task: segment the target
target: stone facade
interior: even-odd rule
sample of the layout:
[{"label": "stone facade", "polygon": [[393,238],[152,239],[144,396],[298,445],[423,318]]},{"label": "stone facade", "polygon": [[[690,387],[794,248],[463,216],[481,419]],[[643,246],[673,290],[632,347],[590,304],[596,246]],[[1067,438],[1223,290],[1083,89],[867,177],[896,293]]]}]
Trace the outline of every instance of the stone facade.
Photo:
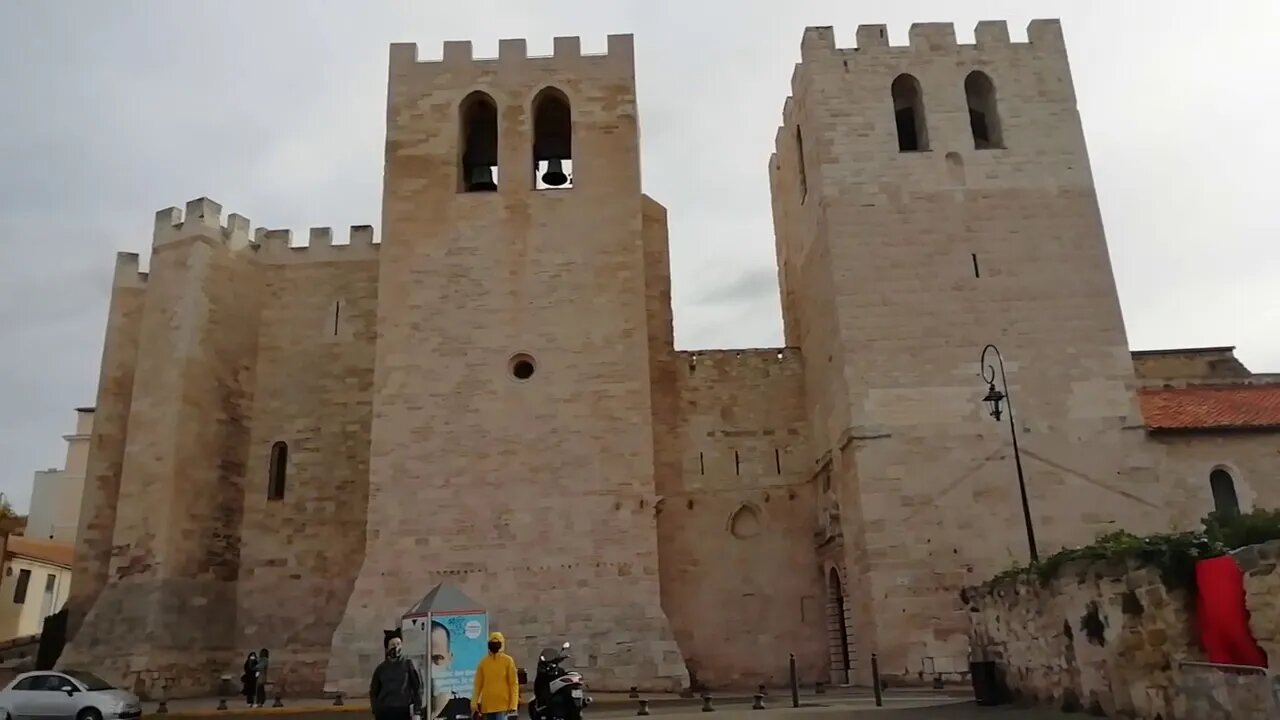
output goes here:
[{"label": "stone facade", "polygon": [[[1156,569],[1127,564],[1078,563],[1066,565],[1046,586],[1033,578],[1010,579],[964,590],[963,597],[967,601],[975,659],[993,660],[1003,672],[1003,681],[1017,698],[1077,711],[1147,720],[1209,720],[1213,718],[1263,718],[1280,711],[1280,696],[1272,696],[1271,684],[1280,692],[1280,677],[1233,676],[1181,664],[1205,660],[1194,633],[1194,610],[1185,592],[1167,590]],[[1280,540],[1235,551],[1234,555],[1243,572],[1251,632],[1272,659],[1280,652],[1280,571]]]},{"label": "stone facade", "polygon": [[[382,241],[361,225],[340,245],[324,227],[294,247],[289,231],[260,229],[204,198],[158,214],[148,275],[133,254],[117,258],[79,532],[67,664],[89,665],[145,691],[172,676],[175,695],[207,692],[250,648],[268,647],[287,693],[361,692],[381,651],[382,631],[438,581],[449,580],[486,605],[523,665],[546,643],[571,640],[594,688],[747,687],[785,682],[788,653],[795,653],[803,681],[866,682],[871,651],[894,682],[919,682],[927,671],[956,677],[967,670],[967,620],[956,591],[1026,555],[1006,426],[982,415],[978,355],[989,340],[1002,347],[1042,553],[1119,526],[1138,533],[1191,523],[1213,507],[1205,472],[1237,466],[1245,503],[1274,503],[1274,434],[1159,434],[1144,426],[1139,388],[1206,361],[1204,353],[1164,364],[1129,355],[1059,25],[1036,20],[1027,43],[1011,43],[1003,23],[981,23],[976,47],[956,45],[950,25],[913,26],[910,47],[890,48],[879,26],[858,29],[859,50],[837,49],[831,28],[808,28],[770,169],[786,347],[676,352],[673,341],[666,209],[641,192],[632,37],[610,36],[606,55],[583,56],[577,38],[557,38],[553,57],[528,58],[523,40],[501,41],[498,59],[472,59],[469,43],[446,43],[442,61],[419,62],[415,45],[391,46]],[[928,150],[900,153],[891,86],[909,71],[923,93]],[[999,147],[976,150],[965,105],[967,72],[983,69],[999,91],[982,106],[1000,131]],[[555,166],[568,169],[567,185],[543,183]],[[1201,375],[1248,373],[1227,361]]]}]

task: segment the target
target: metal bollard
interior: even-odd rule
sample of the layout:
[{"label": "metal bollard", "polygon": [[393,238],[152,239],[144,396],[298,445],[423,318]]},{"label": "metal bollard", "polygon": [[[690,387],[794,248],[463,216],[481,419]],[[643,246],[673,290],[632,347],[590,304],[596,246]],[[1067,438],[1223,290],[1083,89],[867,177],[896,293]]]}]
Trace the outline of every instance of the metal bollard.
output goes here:
[{"label": "metal bollard", "polygon": [[764,684],[760,684],[758,687],[758,693],[763,696],[768,694],[766,688]]},{"label": "metal bollard", "polygon": [[816,682],[815,685],[815,694],[820,695],[825,694],[825,684],[822,682]]},{"label": "metal bollard", "polygon": [[231,675],[222,675],[220,679],[219,688],[219,702],[217,708],[218,711],[225,711],[228,709],[226,700],[226,696],[230,693],[230,689]]},{"label": "metal bollard", "polygon": [[702,712],[710,712],[714,711],[712,703],[712,696],[708,693],[703,693],[702,698],[703,704],[701,708]]},{"label": "metal bollard", "polygon": [[277,686],[274,693],[275,697],[272,707],[279,708],[285,707],[282,698],[283,690]]},{"label": "metal bollard", "polygon": [[629,697],[632,699],[638,699],[639,697],[638,688],[635,686],[631,686]]},{"label": "metal bollard", "polygon": [[944,689],[943,679],[941,674],[937,674],[934,678],[933,685],[933,689]]},{"label": "metal bollard", "polygon": [[765,709],[764,700],[764,694],[760,693],[754,694],[754,702],[752,708],[754,710],[761,710]]},{"label": "metal bollard", "polygon": [[791,653],[789,659],[790,682],[793,708],[800,708],[799,693],[799,683],[797,673],[796,659],[794,653]]},{"label": "metal bollard", "polygon": [[344,706],[344,700],[342,692],[338,692],[335,697],[333,705],[336,706]]},{"label": "metal bollard", "polygon": [[649,701],[646,699],[641,699],[638,701],[639,709],[636,716],[646,716],[650,715],[650,710],[649,712],[648,705]]},{"label": "metal bollard", "polygon": [[876,653],[871,653],[871,666],[875,703],[877,707],[883,706],[882,694],[882,690],[878,662],[878,658]]}]

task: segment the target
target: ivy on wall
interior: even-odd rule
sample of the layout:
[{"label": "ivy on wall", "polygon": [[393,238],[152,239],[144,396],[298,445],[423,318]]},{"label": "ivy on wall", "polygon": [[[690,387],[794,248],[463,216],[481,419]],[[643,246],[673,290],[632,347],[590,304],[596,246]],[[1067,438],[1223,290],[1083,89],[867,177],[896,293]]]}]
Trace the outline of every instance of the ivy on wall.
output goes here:
[{"label": "ivy on wall", "polygon": [[1139,565],[1158,569],[1165,586],[1171,590],[1195,591],[1195,565],[1198,561],[1222,555],[1242,547],[1280,539],[1280,510],[1256,510],[1245,514],[1228,514],[1212,513],[1203,519],[1201,530],[1178,533],[1164,533],[1140,537],[1122,530],[1100,535],[1094,543],[1081,547],[1064,549],[1036,563],[1029,565],[1016,565],[992,578],[986,585],[993,585],[1012,578],[1034,577],[1043,585],[1048,585],[1068,563],[1083,561],[1091,563],[1122,563],[1135,562]]}]

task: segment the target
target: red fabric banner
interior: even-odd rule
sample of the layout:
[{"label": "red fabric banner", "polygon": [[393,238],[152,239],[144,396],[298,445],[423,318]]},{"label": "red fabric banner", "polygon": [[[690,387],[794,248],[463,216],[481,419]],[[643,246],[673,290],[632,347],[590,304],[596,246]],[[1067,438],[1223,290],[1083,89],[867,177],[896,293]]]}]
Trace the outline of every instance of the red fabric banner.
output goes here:
[{"label": "red fabric banner", "polygon": [[1201,644],[1211,663],[1268,667],[1267,656],[1254,639],[1249,629],[1242,572],[1232,556],[1222,556],[1197,562],[1195,570],[1198,590],[1197,616]]}]

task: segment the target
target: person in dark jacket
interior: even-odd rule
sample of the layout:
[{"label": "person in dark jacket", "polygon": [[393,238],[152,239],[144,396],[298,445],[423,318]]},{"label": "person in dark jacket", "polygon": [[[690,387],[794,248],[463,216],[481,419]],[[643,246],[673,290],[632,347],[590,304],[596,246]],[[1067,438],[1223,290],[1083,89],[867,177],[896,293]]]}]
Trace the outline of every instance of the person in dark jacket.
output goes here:
[{"label": "person in dark jacket", "polygon": [[393,636],[387,641],[386,659],[378,665],[373,674],[369,693],[371,709],[376,720],[408,720],[423,710],[423,685],[421,675],[411,660],[402,655],[402,638]]},{"label": "person in dark jacket", "polygon": [[250,652],[247,657],[243,666],[242,683],[242,693],[246,700],[247,705],[254,706],[256,699],[258,681],[257,654],[254,652]]},{"label": "person in dark jacket", "polygon": [[267,681],[270,654],[268,649],[262,648],[259,653],[257,660],[256,686],[256,707],[261,708],[265,706],[267,690]]}]

